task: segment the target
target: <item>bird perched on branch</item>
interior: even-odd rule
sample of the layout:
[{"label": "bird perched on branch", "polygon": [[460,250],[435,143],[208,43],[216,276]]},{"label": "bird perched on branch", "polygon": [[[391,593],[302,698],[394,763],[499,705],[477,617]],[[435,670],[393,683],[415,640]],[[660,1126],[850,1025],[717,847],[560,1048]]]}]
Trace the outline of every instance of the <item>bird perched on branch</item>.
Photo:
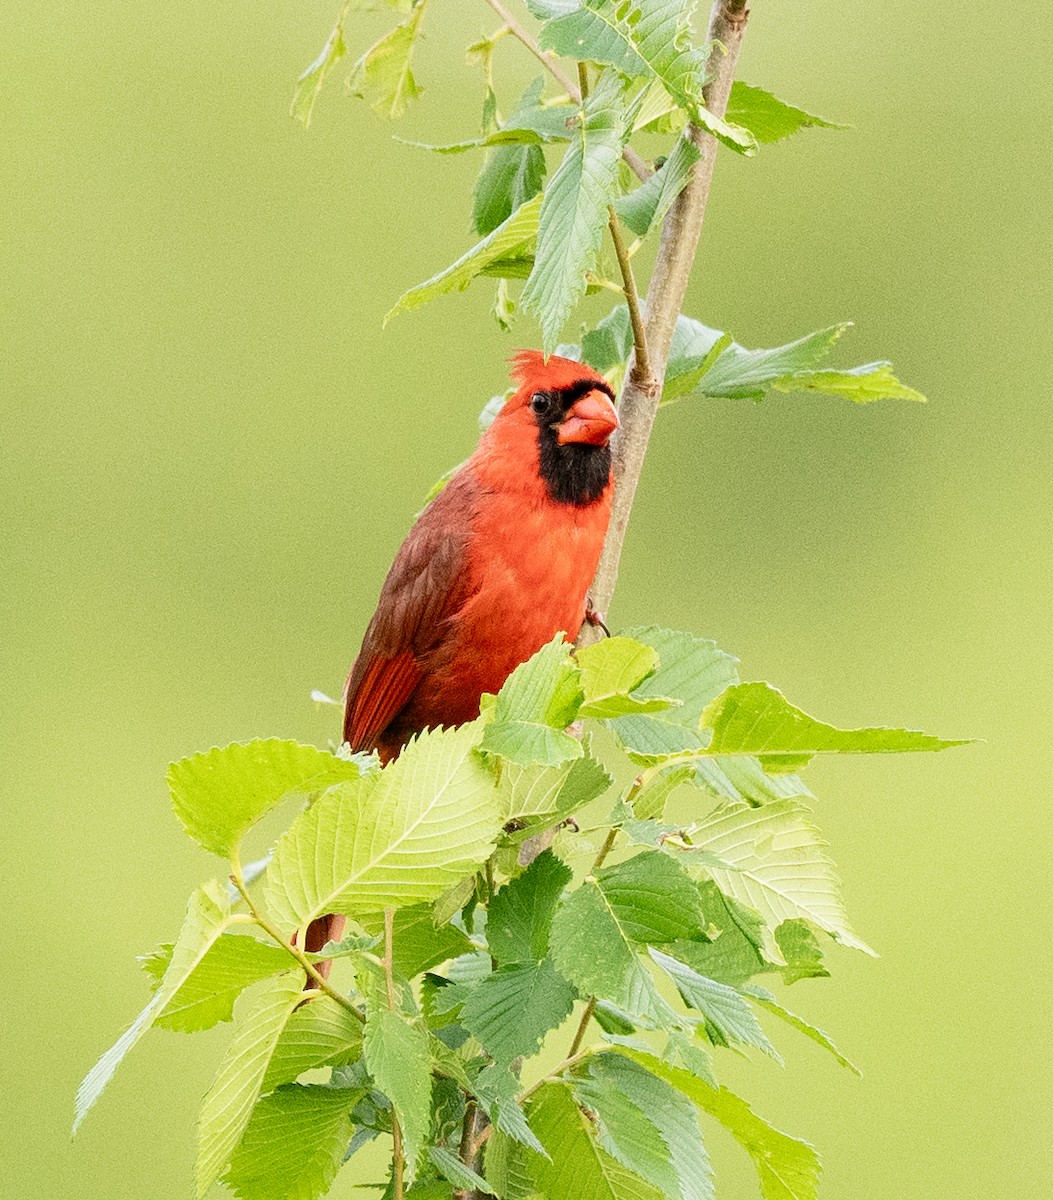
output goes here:
[{"label": "bird perched on branch", "polygon": [[[518,385],[472,453],[420,515],[395,557],[346,685],[343,737],[353,751],[375,750],[385,763],[395,757],[411,736],[427,727],[460,725],[477,717],[482,692],[496,693],[512,671],[561,631],[575,639],[586,617],[587,593],[598,563],[609,520],[613,490],[610,439],[619,424],[611,387],[598,373],[580,363],[527,350],[513,358],[513,379]],[[320,917],[307,931],[306,948],[313,951],[343,935],[344,917]]]}]

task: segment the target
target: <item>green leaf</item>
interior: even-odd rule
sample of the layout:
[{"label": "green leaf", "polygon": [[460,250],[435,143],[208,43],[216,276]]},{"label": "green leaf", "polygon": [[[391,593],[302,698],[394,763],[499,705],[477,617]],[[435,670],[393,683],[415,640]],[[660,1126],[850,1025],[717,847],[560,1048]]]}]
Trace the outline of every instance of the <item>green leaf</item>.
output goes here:
[{"label": "green leaf", "polygon": [[660,697],[637,697],[630,694],[655,672],[659,664],[659,656],[654,648],[624,636],[607,638],[576,651],[576,661],[581,671],[581,684],[585,699],[577,715],[583,718],[608,718],[633,714],[659,712],[676,706],[676,700]]},{"label": "green leaf", "polygon": [[661,821],[664,815],[666,805],[669,797],[676,788],[692,776],[692,767],[674,767],[650,776],[632,799],[632,809],[640,821]]},{"label": "green leaf", "polygon": [[701,912],[697,888],[693,881],[673,859],[657,850],[647,850],[597,873],[597,884],[613,915],[629,940],[640,946],[665,944],[681,938],[689,939],[701,933]]},{"label": "green leaf", "polygon": [[663,1193],[626,1168],[596,1144],[594,1127],[575,1102],[567,1085],[549,1084],[540,1090],[530,1109],[530,1124],[546,1149],[548,1160],[535,1156],[527,1157],[527,1171],[535,1191],[548,1200],[659,1200]]},{"label": "green leaf", "polygon": [[266,1093],[281,1085],[293,1082],[306,1071],[320,1067],[345,1065],[357,1059],[361,1054],[364,1024],[344,1006],[328,995],[320,995],[295,1010],[285,1025],[271,1056],[261,1090]]},{"label": "green leaf", "polygon": [[805,978],[828,977],[830,973],[823,965],[821,948],[811,928],[803,919],[792,919],[781,923],[775,930],[775,939],[787,965],[780,970],[783,978],[788,985]]},{"label": "green leaf", "polygon": [[[396,910],[393,921],[393,966],[396,973],[407,979],[472,950],[472,943],[461,930],[445,922],[436,923],[433,905],[420,904]],[[369,933],[383,934],[383,920],[379,913],[361,922]]]},{"label": "green leaf", "polygon": [[658,1024],[667,1014],[653,981],[636,954],[634,947],[616,921],[596,884],[587,882],[564,898],[554,918],[551,936],[552,956],[561,974],[575,984],[582,995],[594,995],[613,1002],[634,1018]]},{"label": "green leaf", "polygon": [[262,943],[249,936],[235,936],[228,933],[218,938],[208,949],[198,965],[168,1002],[155,1021],[159,1027],[186,1032],[193,1032],[210,1028],[219,1022],[232,1020],[234,1002],[239,994],[252,984],[289,969],[293,961],[286,951],[274,945]]},{"label": "green leaf", "polygon": [[815,719],[789,703],[780,691],[763,682],[733,685],[707,707],[702,716],[702,727],[713,730],[707,753],[715,754],[755,754],[767,770],[779,770],[782,765],[791,770],[802,765],[818,753],[870,753],[936,751],[965,744],[967,740],[944,740],[918,731],[881,727],[843,730]]},{"label": "green leaf", "polygon": [[592,1056],[583,1068],[586,1073],[572,1083],[577,1100],[598,1118],[598,1144],[618,1161],[661,1190],[665,1196],[690,1200],[711,1200],[714,1194],[713,1175],[693,1104],[669,1084],[624,1055],[609,1052]]},{"label": "green leaf", "polygon": [[601,78],[599,84],[585,102],[579,122],[563,160],[545,192],[540,214],[535,262],[520,299],[523,307],[535,314],[541,324],[545,352],[551,352],[558,341],[560,331],[586,288],[586,274],[594,268],[608,217],[607,210],[615,194],[628,117],[624,101],[624,83],[612,71]]},{"label": "green leaf", "polygon": [[[500,136],[517,139],[528,138],[534,144],[498,144],[489,155],[476,183],[473,197],[472,228],[482,236],[488,235],[512,215],[515,211],[541,191],[546,169],[541,143],[548,140],[548,128],[543,122],[539,130],[533,117],[544,112],[540,105],[544,81],[539,78],[528,87],[516,111],[503,130],[490,135],[490,139]],[[565,123],[556,126],[555,132],[564,138],[569,134]]]},{"label": "green leaf", "polygon": [[399,313],[417,309],[439,296],[466,289],[473,279],[499,265],[502,260],[521,258],[532,249],[537,236],[542,197],[538,195],[524,204],[494,231],[468,251],[452,265],[431,278],[404,293],[384,318],[384,324]]},{"label": "green leaf", "polygon": [[372,1008],[366,1023],[364,1047],[366,1064],[377,1086],[391,1102],[401,1124],[407,1165],[411,1177],[420,1150],[426,1141],[430,1127],[432,1076],[428,1033],[419,1021],[411,1021],[399,1013],[384,1008]]},{"label": "green leaf", "polygon": [[824,1031],[812,1025],[778,1003],[773,995],[765,989],[754,985],[746,985],[743,990],[757,1003],[830,1052],[839,1064],[862,1078],[862,1072],[853,1063],[842,1054]]},{"label": "green leaf", "polygon": [[305,976],[302,971],[296,971],[269,982],[257,995],[254,1003],[239,1020],[234,1037],[227,1049],[214,1082],[204,1100],[199,1120],[196,1176],[198,1198],[202,1197],[226,1169],[242,1137],[260,1093],[263,1080],[282,1030],[295,1008],[301,1003]]},{"label": "green leaf", "polygon": [[356,779],[362,772],[361,764],[294,741],[269,739],[217,748],[170,764],[166,777],[176,814],[188,833],[206,849],[227,859],[236,852],[244,832],[288,795],[318,791],[342,781]]},{"label": "green leaf", "polygon": [[[789,382],[799,372],[814,369],[826,357],[833,346],[850,326],[849,321],[814,332],[785,345],[769,349],[748,350],[734,342],[726,348],[704,378],[699,392],[711,397],[763,399],[769,389],[777,382]],[[707,337],[715,332],[688,318],[682,318],[687,329],[697,337]]]},{"label": "green leaf", "polygon": [[791,378],[774,381],[773,388],[786,392],[797,390],[813,391],[843,397],[855,403],[867,403],[885,399],[897,399],[925,403],[927,398],[920,392],[901,383],[893,373],[891,363],[883,360],[844,370],[798,371]]},{"label": "green leaf", "polygon": [[642,757],[659,756],[702,746],[698,725],[703,709],[732,683],[737,682],[736,660],[717,648],[714,642],[686,633],[651,626],[625,630],[624,635],[651,646],[657,651],[660,661],[658,669],[635,690],[636,697],[660,696],[678,698],[680,706],[662,712],[618,718],[611,722],[611,727],[619,741],[630,752]]},{"label": "green leaf", "polygon": [[[484,1109],[490,1117],[495,1128],[495,1136],[502,1134],[521,1146],[543,1155],[547,1152],[529,1126],[524,1113],[517,1099],[519,1087],[518,1079],[508,1068],[491,1065],[481,1071],[475,1082],[475,1093]],[[486,1160],[487,1177],[495,1181],[495,1176],[491,1172],[491,1158],[488,1152]],[[500,1190],[504,1192],[505,1188],[498,1184]]]},{"label": "green leaf", "polygon": [[816,1200],[820,1173],[819,1159],[813,1147],[774,1128],[753,1112],[748,1104],[725,1087],[715,1088],[693,1074],[671,1066],[654,1057],[629,1048],[618,1050],[673,1085],[703,1110],[723,1124],[753,1158],[758,1174],[762,1195],[767,1200]]},{"label": "green leaf", "polygon": [[[659,1026],[677,1025],[681,1020],[660,996],[651,977],[636,951],[650,940],[664,941],[698,932],[697,892],[688,899],[682,875],[673,861],[655,851],[648,851],[601,873],[564,897],[553,921],[550,939],[552,956],[559,971],[579,988],[580,993],[611,1001],[629,1015]],[[648,885],[648,871],[656,871],[652,886]]]},{"label": "green leaf", "polygon": [[554,766],[583,755],[582,742],[562,731],[574,720],[582,699],[580,675],[570,656],[570,648],[561,633],[513,671],[502,687],[493,710],[493,719],[486,727],[480,748],[521,766],[541,765]]},{"label": "green leaf", "polygon": [[534,0],[532,7],[537,15],[555,15],[541,30],[540,46],[574,58],[610,64],[623,74],[632,77],[655,75],[678,105],[687,111],[693,120],[738,153],[753,154],[756,146],[750,132],[727,123],[704,107],[703,94],[707,62],[707,53],[691,45],[691,6],[682,0],[584,0],[579,4],[548,4]]},{"label": "green leaf", "polygon": [[418,98],[422,92],[411,72],[411,61],[427,0],[419,0],[407,19],[373,45],[354,65],[347,82],[348,89],[352,95],[369,100],[374,111],[385,118],[394,119],[402,116],[410,102]]},{"label": "green leaf", "polygon": [[623,223],[638,237],[645,237],[652,226],[661,221],[690,178],[693,167],[702,157],[701,153],[686,136],[681,136],[663,165],[634,191],[615,200],[614,207]]},{"label": "green leaf", "polygon": [[494,896],[489,908],[486,931],[489,950],[499,965],[541,961],[548,953],[549,935],[556,907],[563,890],[572,879],[572,870],[547,849],[536,858],[526,871],[504,885]]},{"label": "green leaf", "polygon": [[432,1163],[442,1176],[456,1188],[466,1191],[477,1191],[492,1196],[497,1194],[494,1189],[487,1181],[466,1165],[454,1154],[440,1146],[429,1146],[428,1153]]},{"label": "green leaf", "polygon": [[698,888],[708,940],[676,941],[670,951],[675,957],[701,974],[735,988],[756,974],[770,970],[771,966],[764,954],[765,936],[763,922],[757,913],[722,893],[713,880],[704,880]]},{"label": "green leaf", "polygon": [[333,66],[346,55],[347,49],[343,36],[342,19],[333,28],[320,54],[305,70],[297,81],[291,104],[290,115],[301,121],[305,127],[309,127],[314,105],[328,75]]},{"label": "green leaf", "polygon": [[729,986],[699,974],[686,965],[652,948],[651,957],[672,980],[685,1003],[703,1013],[706,1019],[706,1031],[716,1045],[748,1045],[758,1048],[781,1064],[782,1059],[763,1031],[749,1007],[738,992]]},{"label": "green leaf", "polygon": [[377,775],[355,780],[330,790],[303,813],[279,841],[265,881],[268,906],[285,929],[293,930],[324,914],[363,915],[435,899],[487,859],[501,824],[498,794],[490,774],[474,751],[479,731],[475,723],[457,729],[425,731],[409,743],[398,758]]},{"label": "green leaf", "polygon": [[[165,968],[163,976],[150,1001],[127,1030],[98,1060],[85,1077],[77,1092],[73,1129],[74,1133],[109,1081],[123,1058],[150,1028],[192,978],[216,942],[230,926],[232,921],[226,887],[213,881],[197,889],[189,899],[183,925]],[[156,960],[150,969],[155,976],[159,965]]]},{"label": "green leaf", "polygon": [[538,1052],[545,1034],[560,1025],[571,1012],[575,998],[575,990],[560,974],[549,958],[540,962],[516,963],[500,967],[481,981],[470,991],[462,1009],[461,1022],[480,1043],[498,1065],[508,1066],[517,1058],[530,1057]]},{"label": "green leaf", "polygon": [[758,808],[728,806],[718,810],[695,827],[694,843],[719,856],[731,869],[707,867],[708,873],[722,892],[759,913],[769,928],[765,931],[766,953],[776,962],[782,957],[770,931],[787,919],[801,918],[812,922],[844,945],[874,954],[852,931],[840,897],[840,885],[819,834],[807,818],[806,811],[793,800],[779,800]]},{"label": "green leaf", "polygon": [[555,768],[534,766],[525,768],[506,763],[502,771],[500,783],[505,821],[525,821],[521,836],[527,836],[539,823],[551,825],[576,812],[607,790],[612,779],[594,758],[583,756]]},{"label": "green leaf", "polygon": [[545,173],[545,157],[539,145],[499,145],[491,153],[480,174],[475,187],[472,216],[472,229],[483,237],[494,231],[525,203],[541,192]]},{"label": "green leaf", "polygon": [[693,782],[718,799],[758,806],[777,799],[794,798],[812,799],[812,794],[798,775],[780,772],[770,776],[756,757],[744,755],[699,759],[693,766]]},{"label": "green leaf", "polygon": [[732,86],[726,113],[728,120],[748,130],[758,143],[773,143],[792,135],[802,129],[812,127],[843,130],[848,127],[808,113],[777,98],[769,92],[736,80]]},{"label": "green leaf", "polygon": [[257,1103],[241,1142],[234,1153],[224,1180],[241,1200],[314,1200],[328,1190],[341,1166],[353,1130],[351,1110],[364,1094],[364,1090],[343,1089],[316,1085],[304,1086],[294,1084],[280,1088]]}]

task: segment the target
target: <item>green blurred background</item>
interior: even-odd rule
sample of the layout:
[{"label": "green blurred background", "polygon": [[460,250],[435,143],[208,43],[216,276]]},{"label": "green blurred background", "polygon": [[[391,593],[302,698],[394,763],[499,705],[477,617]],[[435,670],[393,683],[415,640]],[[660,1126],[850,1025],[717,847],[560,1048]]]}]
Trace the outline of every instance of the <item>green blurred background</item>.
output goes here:
[{"label": "green blurred background", "polygon": [[[188,891],[216,867],[182,835],[169,810],[162,774],[169,759],[235,739],[284,734],[322,743],[336,731],[335,711],[308,702],[312,687],[337,695],[392,554],[433,478],[471,449],[479,405],[504,384],[504,357],[536,337],[528,323],[503,336],[490,319],[487,284],[380,328],[392,299],[468,247],[468,198],[477,161],[427,157],[390,135],[448,141],[475,129],[481,92],[461,48],[496,23],[479,0],[437,1],[418,66],[425,99],[397,131],[331,86],[308,133],[286,116],[293,79],[323,45],[339,0],[60,4],[0,11],[4,233],[0,244],[3,540],[4,1050],[2,1195],[115,1200],[190,1196],[194,1114],[227,1033],[154,1035],[129,1059],[74,1144],[68,1139],[75,1083],[145,1000],[135,956],[176,931]],[[770,345],[851,316],[839,364],[892,356],[901,377],[930,395],[928,407],[787,396],[765,403],[683,403],[660,418],[625,555],[613,623],[656,621],[710,635],[816,715],[842,723],[903,723],[987,742],[935,757],[850,760],[817,768],[818,816],[845,879],[850,914],[880,960],[831,949],[834,978],[797,985],[790,998],[866,1070],[861,1082],[787,1030],[785,1073],[765,1061],[735,1064],[730,1076],[770,1119],[822,1148],[826,1198],[1045,1197],[1053,1168],[1049,1039],[1051,611],[1053,170],[1050,9],[1026,2],[995,18],[981,5],[756,0],[739,74],[854,129],[804,134],[745,163],[722,152],[689,311],[750,345]],[[727,1197],[754,1195],[748,1167],[714,1138]],[[535,69],[514,45],[502,46],[505,109]],[[365,14],[353,26],[353,53],[386,22]],[[331,1194],[353,1196],[349,1173]]]}]

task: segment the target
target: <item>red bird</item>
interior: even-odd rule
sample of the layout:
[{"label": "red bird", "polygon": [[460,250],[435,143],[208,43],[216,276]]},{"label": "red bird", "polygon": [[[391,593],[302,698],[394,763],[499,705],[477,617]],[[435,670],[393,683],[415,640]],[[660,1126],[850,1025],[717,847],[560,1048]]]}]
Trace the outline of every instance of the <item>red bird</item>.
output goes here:
[{"label": "red bird", "polygon": [[[396,756],[409,738],[426,727],[455,726],[478,717],[481,693],[496,693],[512,671],[561,631],[576,638],[585,618],[587,592],[598,563],[609,520],[613,490],[610,439],[618,425],[612,389],[598,373],[580,363],[527,350],[513,359],[513,379],[520,385],[500,411],[471,456],[421,514],[395,557],[346,685],[343,737],[354,751],[375,750],[385,763]],[[342,935],[343,917],[322,917],[311,925],[305,944],[310,951]]]}]

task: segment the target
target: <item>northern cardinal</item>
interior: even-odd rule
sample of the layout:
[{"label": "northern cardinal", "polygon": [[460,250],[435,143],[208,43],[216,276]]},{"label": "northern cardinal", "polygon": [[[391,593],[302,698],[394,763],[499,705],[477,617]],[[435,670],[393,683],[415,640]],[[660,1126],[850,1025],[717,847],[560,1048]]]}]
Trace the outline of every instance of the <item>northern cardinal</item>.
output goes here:
[{"label": "northern cardinal", "polygon": [[[512,671],[561,631],[576,638],[585,618],[587,592],[597,566],[610,515],[613,490],[610,439],[619,424],[610,385],[582,363],[525,350],[514,357],[512,376],[518,387],[500,411],[472,454],[420,515],[395,557],[345,688],[344,738],[353,751],[375,750],[384,763],[396,756],[409,738],[426,727],[454,726],[476,718],[483,692],[496,693]],[[311,951],[343,936],[344,916],[326,916],[311,922],[304,945]]]}]

